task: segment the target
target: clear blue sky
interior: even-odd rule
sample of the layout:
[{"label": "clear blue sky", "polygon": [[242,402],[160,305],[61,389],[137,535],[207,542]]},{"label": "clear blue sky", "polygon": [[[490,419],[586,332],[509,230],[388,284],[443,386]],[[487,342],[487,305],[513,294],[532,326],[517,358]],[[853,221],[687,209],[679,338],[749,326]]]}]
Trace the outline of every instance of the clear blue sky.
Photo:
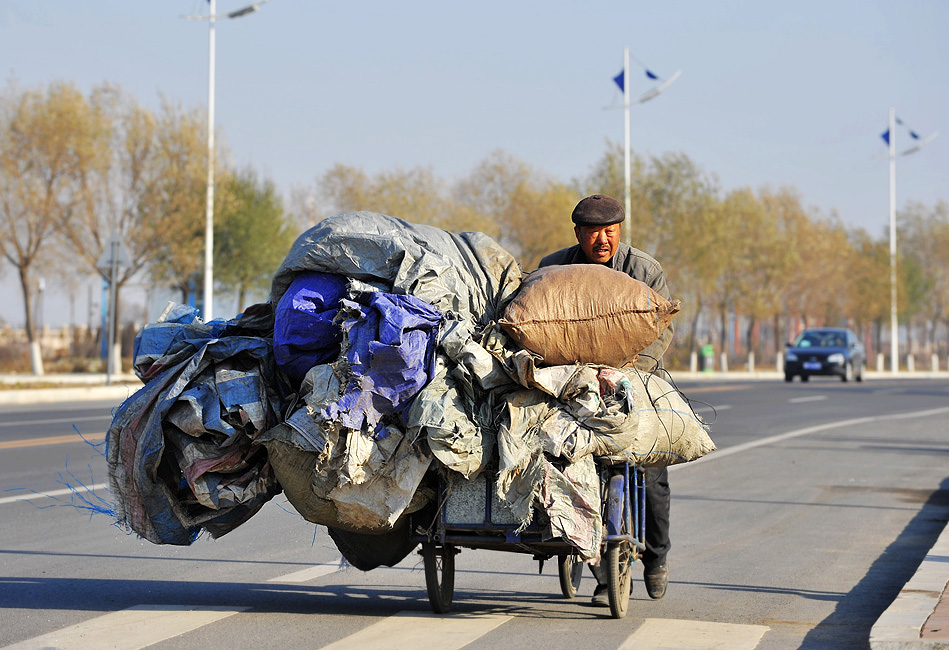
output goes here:
[{"label": "clear blue sky", "polygon": [[[464,175],[496,148],[564,181],[586,174],[605,151],[606,140],[623,143],[623,110],[603,110],[622,99],[611,78],[622,69],[622,48],[663,78],[681,69],[682,77],[657,99],[631,109],[631,147],[642,154],[682,151],[719,179],[724,188],[793,185],[809,205],[882,237],[888,226],[888,171],[883,140],[889,107],[921,136],[941,129],[945,133],[920,152],[897,160],[897,206],[911,200],[930,205],[948,197],[949,161],[949,2],[938,0],[872,0],[596,2],[485,0],[479,3],[271,0],[256,14],[217,23],[216,122],[238,165],[252,165],[285,191],[310,183],[336,162],[361,167],[367,172],[423,166],[448,181]],[[67,79],[85,90],[105,81],[119,84],[145,104],[157,108],[161,95],[191,108],[207,105],[208,23],[183,20],[184,15],[208,11],[205,0],[0,0],[0,62],[6,77],[27,88]],[[23,322],[12,272],[0,276],[7,321]],[[653,87],[634,64],[629,79],[634,96]],[[68,321],[69,313],[48,303],[44,311],[46,322]],[[245,6],[246,0],[217,0],[219,14]],[[910,145],[906,130],[897,130],[898,149]]]}]

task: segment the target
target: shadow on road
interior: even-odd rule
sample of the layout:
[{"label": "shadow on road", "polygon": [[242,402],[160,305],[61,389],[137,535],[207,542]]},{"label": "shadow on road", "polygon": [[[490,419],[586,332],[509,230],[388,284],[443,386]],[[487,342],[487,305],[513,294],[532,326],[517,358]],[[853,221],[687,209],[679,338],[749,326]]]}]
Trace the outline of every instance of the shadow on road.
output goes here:
[{"label": "shadow on road", "polygon": [[[874,562],[862,580],[840,600],[833,613],[818,624],[806,635],[800,648],[804,650],[826,649],[842,638],[858,638],[866,640],[860,647],[869,648],[869,637],[873,624],[895,599],[903,587],[911,578],[949,521],[949,479],[947,477],[923,504],[917,515],[908,523],[898,536]],[[849,629],[850,633],[841,636],[841,629]]]}]

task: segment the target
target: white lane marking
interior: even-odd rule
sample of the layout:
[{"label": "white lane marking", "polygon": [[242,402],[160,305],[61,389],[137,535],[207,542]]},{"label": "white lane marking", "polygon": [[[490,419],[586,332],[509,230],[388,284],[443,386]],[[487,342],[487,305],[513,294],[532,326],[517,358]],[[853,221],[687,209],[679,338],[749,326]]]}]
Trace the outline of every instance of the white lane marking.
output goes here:
[{"label": "white lane marking", "polygon": [[51,498],[65,495],[76,494],[86,495],[97,490],[109,488],[108,484],[101,483],[88,486],[78,486],[74,489],[68,488],[42,492],[41,493],[31,492],[14,496],[0,498],[0,505],[7,503],[44,498]]},{"label": "white lane marking", "polygon": [[39,650],[47,648],[67,648],[71,650],[137,650],[180,635],[248,609],[244,607],[227,608],[221,607],[202,607],[183,605],[142,605],[111,613],[57,631],[39,636],[6,647],[2,650]]},{"label": "white lane marking", "polygon": [[417,612],[399,612],[393,616],[378,622],[338,641],[323,647],[322,650],[364,650],[368,648],[385,648],[389,650],[417,650],[421,648],[437,648],[441,650],[458,650],[511,619],[511,616],[495,614],[453,614],[449,617]]},{"label": "white lane marking", "polygon": [[750,650],[756,647],[763,636],[770,628],[759,625],[748,625],[669,619],[659,619],[649,618],[620,646],[621,650]]},{"label": "white lane marking", "polygon": [[303,570],[277,577],[269,579],[268,582],[289,583],[302,583],[335,572],[339,570],[339,564],[320,564]]},{"label": "white lane marking", "polygon": [[813,396],[801,397],[795,398],[791,398],[787,400],[790,403],[798,403],[818,401],[823,401],[827,399],[827,396],[823,395],[817,395]]},{"label": "white lane marking", "polygon": [[701,458],[682,464],[669,466],[669,471],[680,469],[726,457],[758,447],[768,445],[785,440],[823,431],[857,425],[883,421],[920,418],[949,413],[949,407],[945,407],[922,411],[857,418],[822,424],[756,440],[715,451]]}]

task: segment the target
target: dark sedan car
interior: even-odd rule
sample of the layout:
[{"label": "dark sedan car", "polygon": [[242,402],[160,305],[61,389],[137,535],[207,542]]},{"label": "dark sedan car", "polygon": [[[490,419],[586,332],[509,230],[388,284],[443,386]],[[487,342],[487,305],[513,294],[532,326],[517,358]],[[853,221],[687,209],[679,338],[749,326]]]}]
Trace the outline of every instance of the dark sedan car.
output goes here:
[{"label": "dark sedan car", "polygon": [[851,379],[862,382],[866,359],[865,348],[851,330],[839,328],[804,329],[792,343],[788,343],[785,354],[785,381],[791,382],[796,374],[803,381],[807,381],[811,375],[825,375],[838,376],[845,382]]}]

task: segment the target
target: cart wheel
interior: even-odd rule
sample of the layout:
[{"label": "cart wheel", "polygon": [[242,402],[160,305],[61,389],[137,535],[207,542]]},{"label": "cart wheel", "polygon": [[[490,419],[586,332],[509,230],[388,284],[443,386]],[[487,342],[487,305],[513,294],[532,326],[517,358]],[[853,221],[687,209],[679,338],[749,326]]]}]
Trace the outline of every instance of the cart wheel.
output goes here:
[{"label": "cart wheel", "polygon": [[422,549],[427,591],[432,611],[440,614],[449,612],[452,604],[454,584],[455,562],[454,564],[455,548],[451,545],[439,545],[429,542],[422,542]]},{"label": "cart wheel", "polygon": [[606,557],[608,572],[608,589],[609,603],[612,616],[617,619],[625,617],[628,607],[631,588],[631,568],[632,560],[631,547],[628,542],[623,541],[619,542],[609,542]]},{"label": "cart wheel", "polygon": [[558,570],[561,589],[563,596],[568,599],[573,599],[578,591],[582,576],[583,568],[583,563],[578,560],[575,554],[570,554],[558,555]]},{"label": "cart wheel", "polygon": [[[634,560],[631,544],[627,541],[612,541],[607,543],[606,553],[608,597],[612,616],[618,619],[626,616],[631,589],[631,566]],[[608,490],[608,530],[611,535],[631,536],[630,524],[625,515],[625,508],[630,497],[625,478],[622,474],[615,474],[610,479]]]}]

